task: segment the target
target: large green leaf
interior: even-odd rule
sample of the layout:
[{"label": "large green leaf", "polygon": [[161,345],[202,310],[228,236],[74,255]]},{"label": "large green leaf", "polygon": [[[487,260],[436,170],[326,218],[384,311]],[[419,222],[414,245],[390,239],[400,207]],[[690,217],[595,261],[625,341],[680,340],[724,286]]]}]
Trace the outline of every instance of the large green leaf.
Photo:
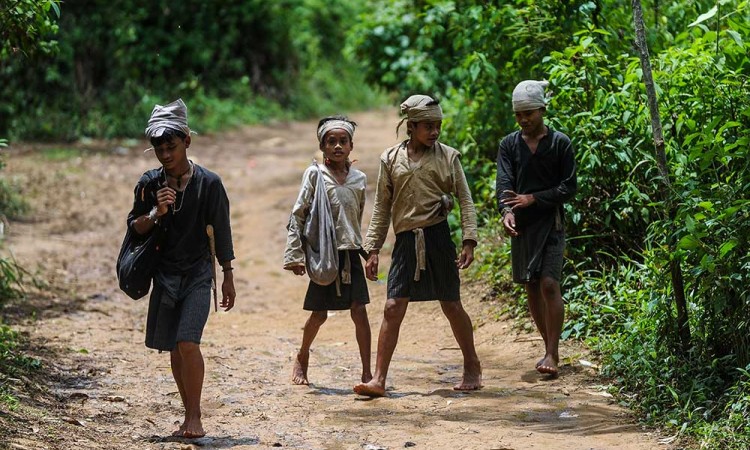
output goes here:
[{"label": "large green leaf", "polygon": [[718,6],[713,6],[709,11],[705,13],[700,15],[695,21],[688,25],[689,27],[693,27],[703,22],[712,18],[717,14],[718,10]]}]

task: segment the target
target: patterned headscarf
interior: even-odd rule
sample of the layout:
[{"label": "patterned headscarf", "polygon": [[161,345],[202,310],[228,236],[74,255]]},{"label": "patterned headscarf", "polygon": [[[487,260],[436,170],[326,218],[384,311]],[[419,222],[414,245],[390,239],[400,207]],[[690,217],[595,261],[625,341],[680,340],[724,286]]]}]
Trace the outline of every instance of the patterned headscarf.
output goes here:
[{"label": "patterned headscarf", "polygon": [[187,107],[181,98],[165,106],[155,105],[148,122],[148,126],[145,130],[145,134],[148,139],[162,136],[167,129],[180,131],[189,136],[191,132],[187,120]]},{"label": "patterned headscarf", "polygon": [[519,83],[515,88],[512,94],[513,112],[528,111],[546,107],[545,93],[544,89],[550,84],[546,81],[526,80]]}]

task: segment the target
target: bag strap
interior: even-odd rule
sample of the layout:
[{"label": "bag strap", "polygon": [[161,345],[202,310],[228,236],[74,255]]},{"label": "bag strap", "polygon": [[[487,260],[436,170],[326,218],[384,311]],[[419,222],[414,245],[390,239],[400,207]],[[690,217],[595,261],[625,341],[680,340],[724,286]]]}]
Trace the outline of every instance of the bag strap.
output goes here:
[{"label": "bag strap", "polygon": [[[316,184],[313,196],[313,198],[315,198],[315,194],[319,188],[318,187],[319,182],[320,183],[324,183],[322,185],[323,193],[325,190],[325,185],[324,176],[321,169],[320,164],[316,161],[318,160],[313,159],[312,161],[312,165],[316,167],[317,171],[317,177]],[[329,202],[327,196],[325,200],[324,201]]]}]

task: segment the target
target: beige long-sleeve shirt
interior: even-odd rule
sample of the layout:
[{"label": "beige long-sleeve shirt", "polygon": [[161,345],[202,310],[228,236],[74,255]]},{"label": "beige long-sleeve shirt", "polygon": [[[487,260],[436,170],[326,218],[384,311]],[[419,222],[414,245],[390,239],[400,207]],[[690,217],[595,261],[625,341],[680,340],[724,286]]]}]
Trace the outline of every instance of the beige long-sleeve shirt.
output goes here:
[{"label": "beige long-sleeve shirt", "polygon": [[[324,164],[320,164],[335,224],[337,246],[338,250],[355,250],[361,248],[362,244],[361,229],[361,222],[365,201],[366,175],[362,172],[351,167],[344,183],[339,183]],[[288,233],[284,261],[284,268],[305,264],[305,255],[302,243],[302,232],[309,213],[318,177],[317,170],[314,166],[310,166],[304,173],[300,190],[297,200],[293,207],[287,227]]]},{"label": "beige long-sleeve shirt", "polygon": [[367,251],[380,250],[385,240],[390,222],[392,217],[395,233],[427,227],[447,219],[442,209],[441,195],[454,195],[459,201],[463,241],[477,241],[477,221],[475,208],[459,158],[461,154],[455,149],[438,142],[425,152],[421,159],[417,162],[410,161],[405,142],[386,150],[381,156],[373,215],[368,229],[363,248]]}]

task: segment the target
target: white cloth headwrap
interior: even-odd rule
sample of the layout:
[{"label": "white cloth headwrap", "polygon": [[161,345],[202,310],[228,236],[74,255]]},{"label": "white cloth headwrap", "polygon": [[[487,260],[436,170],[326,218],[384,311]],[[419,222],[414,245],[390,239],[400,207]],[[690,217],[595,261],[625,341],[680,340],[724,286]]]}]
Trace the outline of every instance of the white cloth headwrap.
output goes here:
[{"label": "white cloth headwrap", "polygon": [[546,107],[545,93],[544,89],[550,84],[546,81],[526,80],[519,83],[515,88],[512,94],[512,103],[514,112],[535,110],[541,108]]},{"label": "white cloth headwrap", "polygon": [[317,137],[320,144],[325,136],[325,134],[333,129],[342,129],[348,133],[350,140],[353,140],[353,136],[355,127],[351,122],[335,119],[337,120],[329,120],[325,122],[319,127],[317,131]]},{"label": "white cloth headwrap", "polygon": [[435,100],[427,95],[416,94],[409,97],[400,105],[401,114],[406,116],[399,123],[397,127],[397,133],[402,123],[406,120],[414,122],[430,122],[443,120],[443,116],[442,109],[439,104],[427,105]]},{"label": "white cloth headwrap", "polygon": [[162,136],[165,130],[170,129],[180,131],[189,136],[191,132],[187,120],[187,107],[181,98],[165,106],[155,105],[152,111],[145,133],[146,137],[150,139],[156,137]]}]

